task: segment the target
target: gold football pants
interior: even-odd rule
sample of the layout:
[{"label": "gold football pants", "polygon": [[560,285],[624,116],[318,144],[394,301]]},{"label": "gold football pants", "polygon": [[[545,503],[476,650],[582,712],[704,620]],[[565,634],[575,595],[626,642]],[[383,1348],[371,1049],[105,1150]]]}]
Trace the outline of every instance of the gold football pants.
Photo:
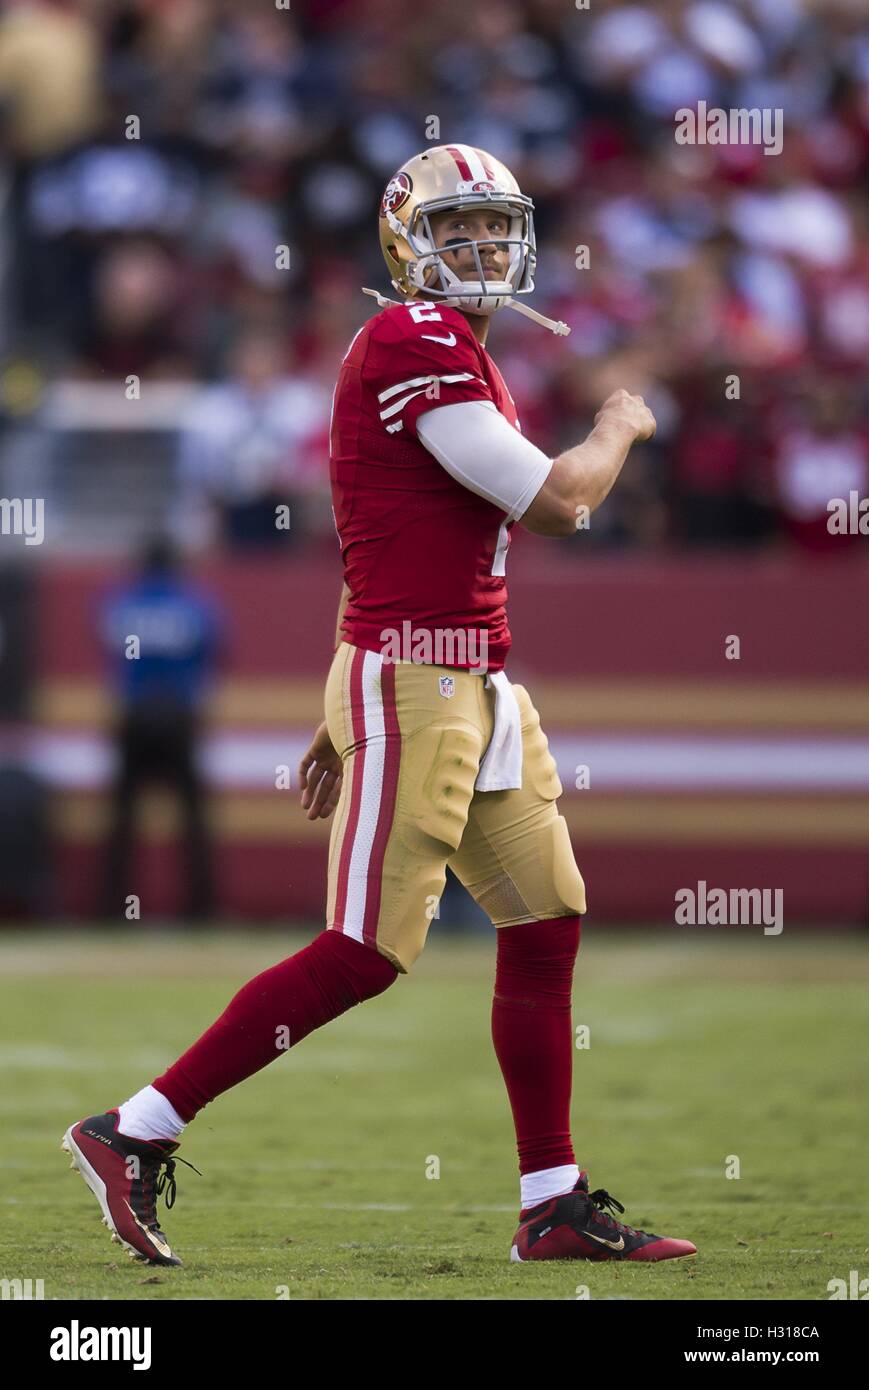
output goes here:
[{"label": "gold football pants", "polygon": [[512,686],[522,714],[522,789],[481,792],[473,786],[493,729],[496,694],[481,674],[429,664],[394,662],[343,641],[336,651],[326,683],[325,714],[330,737],[343,762],[343,782],[331,829],[328,876],[327,925],[377,949],[405,974],[421,952],[445,884],[447,864],[497,927],[586,912],[584,882],[575,862],[567,825],[555,804],[563,789],[537,713],[524,686]]}]

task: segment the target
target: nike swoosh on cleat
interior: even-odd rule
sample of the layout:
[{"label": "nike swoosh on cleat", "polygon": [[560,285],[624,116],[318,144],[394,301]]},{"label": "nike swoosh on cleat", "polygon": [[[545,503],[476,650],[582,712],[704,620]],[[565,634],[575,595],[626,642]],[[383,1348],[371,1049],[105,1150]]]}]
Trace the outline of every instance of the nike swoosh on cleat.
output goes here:
[{"label": "nike swoosh on cleat", "polygon": [[617,1243],[595,1235],[588,1231],[583,1231],[582,1234],[614,1250],[619,1251],[624,1249],[624,1238],[620,1237]]},{"label": "nike swoosh on cleat", "polygon": [[172,1252],[170,1248],[155,1232],[144,1225],[133,1210],[126,1198],[124,1202],[135,1222],[150,1241],[154,1244],[161,1254],[168,1258],[172,1258]]}]

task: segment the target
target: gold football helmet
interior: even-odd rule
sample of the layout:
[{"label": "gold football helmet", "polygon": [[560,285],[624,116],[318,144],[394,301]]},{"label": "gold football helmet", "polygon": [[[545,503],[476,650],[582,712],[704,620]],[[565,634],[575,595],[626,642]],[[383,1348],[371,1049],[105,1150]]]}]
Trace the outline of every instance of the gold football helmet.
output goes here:
[{"label": "gold football helmet", "polygon": [[[394,289],[412,300],[420,291],[448,305],[479,314],[490,314],[509,303],[513,296],[533,292],[536,255],[532,199],[522,194],[515,178],[504,164],[480,149],[459,144],[433,147],[408,160],[391,178],[381,199],[379,223],[381,246]],[[429,218],[432,213],[460,208],[491,207],[504,211],[509,217],[508,236],[497,243],[510,247],[509,266],[504,281],[486,281],[476,241],[451,242],[449,248],[436,248]],[[479,278],[465,281],[446,265],[441,251],[458,249],[472,247]]]}]

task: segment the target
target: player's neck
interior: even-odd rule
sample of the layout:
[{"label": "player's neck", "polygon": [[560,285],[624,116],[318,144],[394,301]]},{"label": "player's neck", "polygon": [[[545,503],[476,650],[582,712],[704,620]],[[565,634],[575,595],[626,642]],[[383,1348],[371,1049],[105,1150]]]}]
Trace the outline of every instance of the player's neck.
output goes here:
[{"label": "player's neck", "polygon": [[459,311],[467,320],[478,342],[484,347],[487,339],[490,322],[489,316],[471,313],[460,309]]}]

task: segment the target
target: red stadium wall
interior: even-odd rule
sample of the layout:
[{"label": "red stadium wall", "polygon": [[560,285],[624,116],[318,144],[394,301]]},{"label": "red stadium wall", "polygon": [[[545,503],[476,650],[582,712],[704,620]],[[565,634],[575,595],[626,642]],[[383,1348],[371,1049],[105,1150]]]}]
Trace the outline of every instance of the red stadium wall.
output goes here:
[{"label": "red stadium wall", "polygon": [[[587,884],[591,919],[672,921],[675,890],[704,879],[710,887],[782,888],[787,921],[867,921],[869,657],[862,617],[869,607],[869,565],[859,557],[680,559],[585,558],[579,549],[517,534],[510,555],[511,678],[529,687],[556,756],[564,789],[561,804]],[[293,771],[321,714],[340,584],[339,555],[329,546],[288,557],[212,561],[193,572],[225,608],[228,642],[210,713],[207,754],[220,900],[227,917],[323,920],[329,822],[308,823],[293,791],[275,789],[275,765],[285,761]],[[41,766],[56,785],[54,820],[59,903],[63,912],[86,917],[96,905],[105,829],[110,703],[93,621],[97,597],[119,573],[97,565],[48,567],[40,576],[36,734]],[[145,913],[166,913],[181,899],[173,806],[157,792],[143,804],[134,883]],[[725,643],[739,638],[740,659],[726,659]],[[574,786],[579,766],[588,766],[589,787]]]}]

